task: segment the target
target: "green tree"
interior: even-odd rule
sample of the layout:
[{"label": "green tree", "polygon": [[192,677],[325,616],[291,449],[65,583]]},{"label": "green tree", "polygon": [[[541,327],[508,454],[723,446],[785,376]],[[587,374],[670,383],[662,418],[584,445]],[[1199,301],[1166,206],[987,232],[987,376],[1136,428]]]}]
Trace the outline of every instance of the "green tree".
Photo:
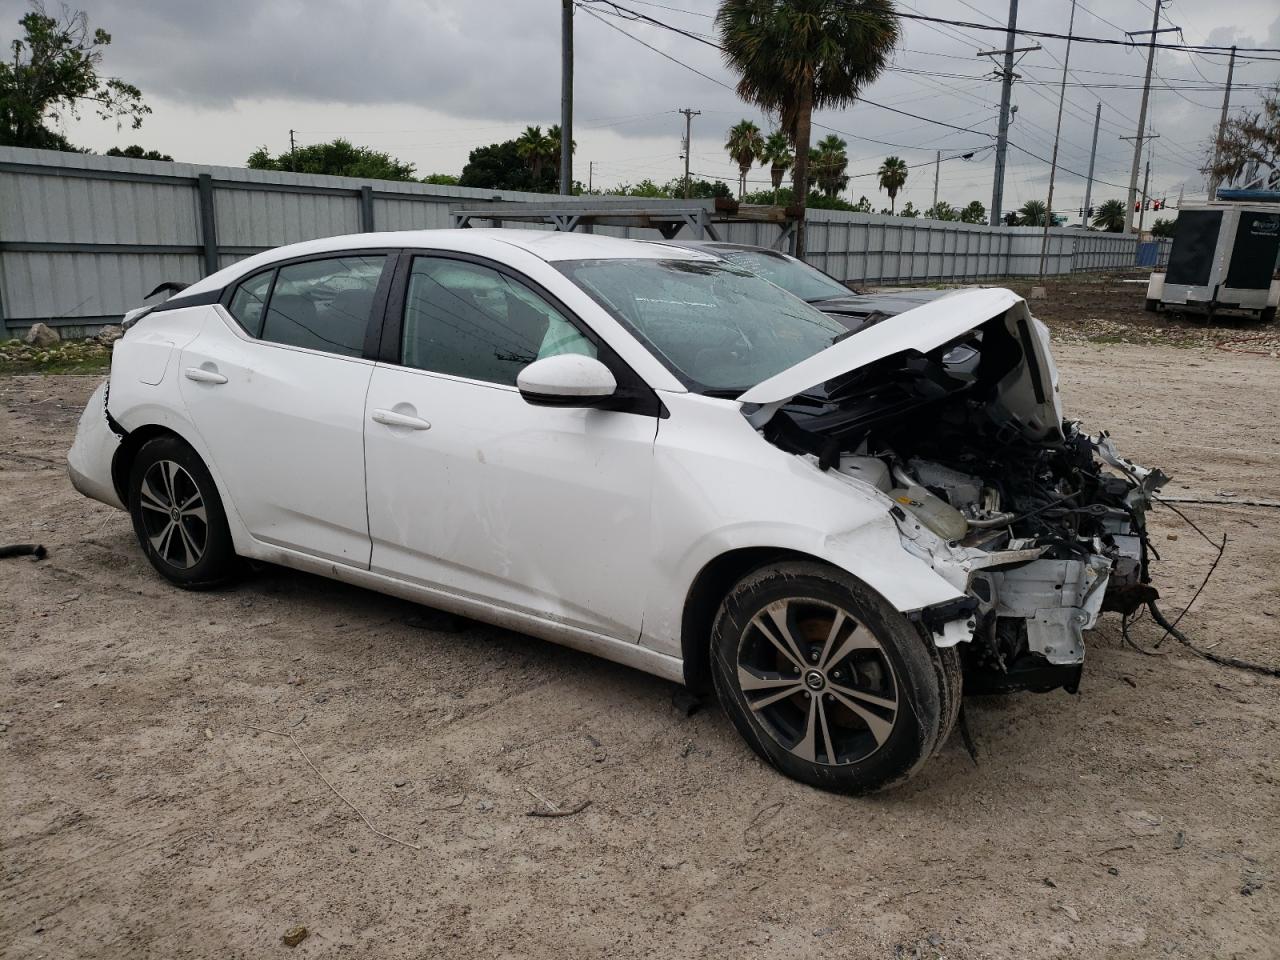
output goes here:
[{"label": "green tree", "polygon": [[273,156],[264,145],[249,156],[247,166],[252,169],[286,171],[370,179],[406,181],[414,180],[414,164],[400,161],[387,153],[354,145],[342,137],[329,142],[308,145]]},{"label": "green tree", "polygon": [[123,148],[113,147],[107,150],[105,155],[109,156],[172,162],[174,157],[155,150],[147,150],[139,145],[134,144]]},{"label": "green tree", "polygon": [[864,194],[856,204],[851,205],[854,212],[867,213],[872,213],[872,205],[869,199]]},{"label": "green tree", "polygon": [[621,184],[605,193],[609,195],[628,196],[650,198],[670,198],[672,195],[666,187],[658,185],[649,177],[636,184]]},{"label": "green tree", "polygon": [[796,153],[793,174],[796,196],[802,198],[795,250],[802,257],[805,251],[804,210],[809,192],[809,158],[813,110],[849,107],[863,86],[881,74],[900,35],[893,0],[722,0],[715,22],[727,63],[740,75],[736,90],[743,99],[779,116],[781,128],[787,133]]},{"label": "green tree", "polygon": [[731,198],[733,194],[729,186],[722,181],[717,180],[713,182],[703,179],[696,179],[690,178],[688,185],[688,193],[685,192],[685,178],[681,176],[670,181],[663,187],[665,193],[674,198],[681,198],[686,197],[700,199]]},{"label": "green tree", "polygon": [[[555,186],[552,191],[558,190],[559,176],[559,169],[561,153],[561,126],[557,124],[549,127],[547,136],[548,142],[548,152],[547,156],[551,163],[554,173]],[[571,154],[576,154],[576,140],[571,143],[570,150]]]},{"label": "green tree", "polygon": [[1033,199],[1025,202],[1018,210],[1018,225],[1025,226],[1044,226],[1046,221],[1046,206],[1044,201]]},{"label": "green tree", "polygon": [[522,134],[516,139],[517,151],[522,160],[530,167],[534,182],[541,181],[543,167],[552,156],[553,146],[558,152],[558,141],[554,144],[549,136],[542,133],[541,126],[527,126]]},{"label": "green tree", "polygon": [[795,163],[788,135],[783,130],[775,130],[765,139],[763,152],[760,158],[761,162],[769,164],[771,178],[775,195],[774,204],[778,202],[777,198],[786,172]]},{"label": "green tree", "polygon": [[977,200],[973,200],[959,212],[960,221],[971,224],[987,224],[985,205]]},{"label": "green tree", "polygon": [[908,179],[908,168],[905,161],[895,156],[888,156],[878,170],[880,188],[889,195],[891,202],[891,213],[896,209],[896,196]]},{"label": "green tree", "polygon": [[8,45],[12,52],[12,60],[0,63],[0,145],[63,150],[78,150],[51,127],[67,117],[78,118],[81,107],[88,103],[100,118],[138,129],[151,109],[143,103],[140,89],[118,78],[98,76],[104,48],[111,43],[111,35],[101,28],[90,29],[86,13],[64,7],[60,18],[49,15],[39,1],[18,21],[23,34]]},{"label": "green tree", "polygon": [[1126,205],[1122,200],[1114,199],[1103,202],[1097,209],[1092,221],[1093,225],[1107,232],[1124,232],[1127,222]]},{"label": "green tree", "polygon": [[917,218],[920,214],[909,200],[898,215],[905,218]]},{"label": "green tree", "polygon": [[457,175],[438,173],[434,173],[420,179],[424,184],[448,185],[459,185],[459,178]]},{"label": "green tree", "polygon": [[811,154],[810,165],[814,180],[823,194],[829,198],[835,198],[848,184],[849,179],[846,173],[848,162],[846,141],[834,134],[829,134],[821,140]]},{"label": "green tree", "polygon": [[923,213],[924,218],[945,221],[959,221],[960,215],[951,204],[945,201],[939,201]]},{"label": "green tree", "polygon": [[462,186],[489,189],[549,192],[555,190],[555,178],[547,171],[543,171],[543,180],[534,182],[530,167],[521,156],[515,139],[474,148],[470,153],[468,161],[461,171],[458,182]]},{"label": "green tree", "polygon": [[725,148],[739,169],[739,198],[746,193],[746,181],[751,168],[758,158],[762,158],[765,147],[765,141],[759,127],[753,122],[747,119],[743,119],[729,130]]},{"label": "green tree", "polygon": [[1154,238],[1172,238],[1175,231],[1175,219],[1163,218],[1156,219],[1151,228],[1151,233]]}]

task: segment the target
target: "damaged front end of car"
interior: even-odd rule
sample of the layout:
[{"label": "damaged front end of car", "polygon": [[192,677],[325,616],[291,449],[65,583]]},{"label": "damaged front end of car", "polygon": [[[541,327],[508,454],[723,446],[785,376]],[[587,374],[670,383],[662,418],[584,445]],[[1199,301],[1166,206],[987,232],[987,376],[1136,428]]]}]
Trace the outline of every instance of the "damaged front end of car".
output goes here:
[{"label": "damaged front end of car", "polygon": [[1145,516],[1154,494],[1169,479],[1160,471],[1139,467],[1120,456],[1106,433],[1091,436],[1062,416],[1047,329],[1031,316],[1024,301],[1005,289],[955,293],[869,328],[742,394],[743,412],[767,439],[782,449],[814,459],[818,467],[881,500],[895,519],[903,546],[964,595],[952,603],[915,612],[940,646],[960,646],[968,693],[1043,691],[1078,687],[1085,651],[1083,635],[1106,609],[1129,614],[1157,596],[1149,577]]}]

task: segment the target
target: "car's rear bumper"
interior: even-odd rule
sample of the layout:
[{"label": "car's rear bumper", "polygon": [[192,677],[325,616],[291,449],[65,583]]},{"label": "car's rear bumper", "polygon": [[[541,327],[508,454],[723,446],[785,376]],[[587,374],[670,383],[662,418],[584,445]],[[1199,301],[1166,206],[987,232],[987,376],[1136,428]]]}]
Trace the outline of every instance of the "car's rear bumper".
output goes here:
[{"label": "car's rear bumper", "polygon": [[92,394],[80,419],[72,446],[67,455],[69,477],[74,488],[84,495],[119,509],[126,509],[115,488],[112,476],[112,464],[121,439],[112,429],[107,418],[106,405],[107,384],[104,380]]}]

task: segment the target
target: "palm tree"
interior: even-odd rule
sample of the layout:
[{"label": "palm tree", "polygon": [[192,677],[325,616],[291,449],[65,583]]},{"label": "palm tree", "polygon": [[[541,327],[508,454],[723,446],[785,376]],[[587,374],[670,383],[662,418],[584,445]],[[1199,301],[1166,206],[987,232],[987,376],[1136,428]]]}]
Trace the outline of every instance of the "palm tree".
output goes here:
[{"label": "palm tree", "polygon": [[823,194],[829,198],[833,198],[847,186],[849,179],[845,173],[848,163],[846,141],[832,133],[822,139],[811,153],[810,164],[813,169],[813,176]]},{"label": "palm tree", "polygon": [[715,22],[727,64],[739,73],[738,96],[780,117],[782,129],[788,133],[796,153],[792,181],[801,219],[797,226],[796,253],[802,255],[805,249],[804,212],[809,185],[808,163],[810,144],[812,110],[851,106],[861,88],[881,74],[900,35],[893,0],[722,0]]},{"label": "palm tree", "polygon": [[879,185],[889,196],[891,200],[891,214],[896,212],[896,197],[899,191],[906,183],[908,176],[908,168],[905,161],[895,156],[890,156],[885,159],[878,172]]},{"label": "palm tree", "polygon": [[[561,157],[561,129],[560,124],[549,126],[547,137],[547,150],[545,158],[547,162],[553,163],[558,168]],[[576,153],[576,140],[571,142],[570,153]]]},{"label": "palm tree", "polygon": [[739,168],[739,199],[746,193],[746,179],[751,168],[757,159],[763,157],[765,142],[759,127],[752,121],[744,119],[729,130],[725,148]]},{"label": "palm tree", "polygon": [[1046,206],[1044,201],[1036,200],[1027,200],[1018,211],[1018,224],[1024,226],[1044,226],[1046,215]]},{"label": "palm tree", "polygon": [[[551,152],[551,138],[543,134],[540,126],[527,126],[523,133],[516,139],[516,153],[530,166],[535,186],[540,180],[543,166],[549,159]],[[558,149],[558,135],[555,149]]]},{"label": "palm tree", "polygon": [[770,173],[774,190],[774,200],[776,204],[784,175],[794,162],[794,157],[787,134],[780,130],[775,130],[765,140],[763,152],[760,157],[761,161],[770,164]]},{"label": "palm tree", "polygon": [[1116,199],[1103,202],[1098,208],[1092,222],[1095,227],[1099,227],[1108,232],[1123,232],[1127,222],[1125,202]]}]

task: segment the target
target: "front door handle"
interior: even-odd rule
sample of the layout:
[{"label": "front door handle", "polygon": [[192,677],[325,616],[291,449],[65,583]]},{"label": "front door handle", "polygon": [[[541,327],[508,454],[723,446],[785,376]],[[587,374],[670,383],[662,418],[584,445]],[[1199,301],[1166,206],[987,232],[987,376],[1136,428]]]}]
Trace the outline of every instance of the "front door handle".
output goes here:
[{"label": "front door handle", "polygon": [[432,426],[429,422],[422,418],[385,409],[375,409],[372,414],[372,418],[375,422],[389,426],[407,428],[415,430],[428,430]]},{"label": "front door handle", "polygon": [[184,369],[184,374],[187,379],[197,382],[212,384],[225,384],[229,381],[227,377],[213,370],[208,369],[201,367],[189,367]]}]

